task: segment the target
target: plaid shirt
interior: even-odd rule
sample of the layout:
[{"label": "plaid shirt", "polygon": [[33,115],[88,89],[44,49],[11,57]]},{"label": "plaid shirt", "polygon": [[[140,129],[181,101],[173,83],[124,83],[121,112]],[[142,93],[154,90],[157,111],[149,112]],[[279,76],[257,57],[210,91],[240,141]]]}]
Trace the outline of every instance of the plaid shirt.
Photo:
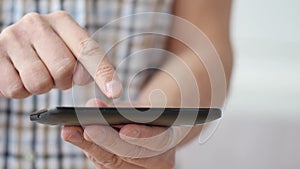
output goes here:
[{"label": "plaid shirt", "polygon": [[[62,91],[54,89],[49,93],[20,100],[0,98],[0,168],[3,169],[28,169],[43,168],[47,169],[54,168],[70,168],[74,169],[78,168],[82,169],[91,167],[88,161],[79,149],[69,144],[62,141],[60,135],[60,127],[50,127],[29,122],[28,114],[36,110],[59,105],[72,106],[72,90]],[[94,32],[101,27],[114,19],[124,16],[141,12],[156,12],[171,13],[172,0],[71,0],[0,0],[0,30],[14,23],[27,13],[34,12],[45,14],[58,10],[64,10],[71,14],[76,21],[90,33]],[[111,50],[107,55],[113,64],[118,65],[118,73],[126,91],[129,84],[128,80],[134,76],[137,70],[150,63],[157,66],[161,61],[154,62],[149,57],[125,59],[131,54],[142,49],[151,48],[164,48],[166,38],[161,36],[149,36],[134,37],[122,42]],[[137,29],[153,29],[158,28],[168,32],[169,22],[158,22],[158,18],[153,18],[145,22],[145,19],[137,18],[128,23],[121,23],[113,29],[104,29],[104,33],[99,37],[102,47],[106,50],[113,44],[119,40],[120,34],[131,34]],[[142,82],[151,74],[149,73],[142,76],[138,76],[134,81],[130,82],[130,97],[136,97]]]}]

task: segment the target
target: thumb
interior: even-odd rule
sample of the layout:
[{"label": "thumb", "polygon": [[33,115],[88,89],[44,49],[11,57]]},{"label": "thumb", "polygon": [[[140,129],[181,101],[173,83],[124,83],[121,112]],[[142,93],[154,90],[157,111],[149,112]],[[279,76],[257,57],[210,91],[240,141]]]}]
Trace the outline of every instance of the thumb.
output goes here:
[{"label": "thumb", "polygon": [[119,134],[121,139],[133,145],[135,145],[146,148],[153,151],[160,152],[165,152],[172,148],[173,148],[177,145],[185,138],[192,128],[193,127],[187,126],[173,126],[169,128],[142,125],[131,124],[127,125],[126,125],[121,129]]}]

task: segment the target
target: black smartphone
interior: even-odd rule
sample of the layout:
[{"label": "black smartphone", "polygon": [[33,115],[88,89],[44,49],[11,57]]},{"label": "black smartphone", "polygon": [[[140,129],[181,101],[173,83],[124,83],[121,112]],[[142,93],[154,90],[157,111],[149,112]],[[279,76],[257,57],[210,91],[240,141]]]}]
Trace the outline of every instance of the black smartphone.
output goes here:
[{"label": "black smartphone", "polygon": [[221,118],[221,109],[215,108],[165,108],[131,107],[87,107],[57,107],[52,109],[46,110],[48,109],[41,110],[30,114],[30,119],[31,121],[49,125],[116,125],[135,124],[139,124],[159,126],[173,126],[186,125],[191,126],[198,125],[213,121]]}]

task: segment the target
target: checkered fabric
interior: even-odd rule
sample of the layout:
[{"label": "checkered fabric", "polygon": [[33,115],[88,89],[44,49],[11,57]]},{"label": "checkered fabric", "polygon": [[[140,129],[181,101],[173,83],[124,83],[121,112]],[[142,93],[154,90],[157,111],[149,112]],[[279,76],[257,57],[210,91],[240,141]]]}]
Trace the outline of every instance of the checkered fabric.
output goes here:
[{"label": "checkered fabric", "polygon": [[[98,40],[101,45],[106,52],[108,57],[118,70],[118,73],[125,89],[124,93],[130,93],[120,98],[125,100],[129,97],[133,99],[137,97],[139,89],[145,80],[151,75],[151,71],[142,72],[139,76],[135,76],[138,71],[145,67],[157,66],[162,63],[162,59],[154,59],[150,56],[136,57],[140,54],[133,54],[143,49],[154,48],[165,48],[166,37],[154,35],[136,36],[122,40],[119,38],[132,34],[139,29],[149,30],[154,29],[160,29],[168,32],[170,21],[161,21],[156,18],[131,17],[125,22],[119,22],[105,28],[104,25],[120,17],[143,12],[155,12],[170,13],[172,9],[172,0],[0,0],[0,30],[16,22],[27,13],[34,12],[45,14],[59,10],[65,10],[84,28],[91,34],[95,33],[98,29],[103,27],[100,34],[96,33],[94,37]],[[60,137],[60,127],[50,127],[30,122],[28,114],[36,110],[60,105],[69,106],[73,106],[72,95],[72,90],[60,91],[54,89],[49,93],[20,100],[0,98],[0,169],[39,169],[43,168],[48,169],[66,168],[75,169],[91,168],[91,165],[79,149],[69,144],[62,141]]]}]

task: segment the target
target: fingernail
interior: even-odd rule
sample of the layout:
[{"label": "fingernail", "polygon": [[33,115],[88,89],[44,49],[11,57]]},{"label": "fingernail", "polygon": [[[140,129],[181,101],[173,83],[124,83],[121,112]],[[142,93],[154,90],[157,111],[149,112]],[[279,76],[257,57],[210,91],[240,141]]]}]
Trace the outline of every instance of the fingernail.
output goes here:
[{"label": "fingernail", "polygon": [[136,129],[132,129],[134,130],[130,130],[127,134],[126,132],[126,136],[131,137],[138,138],[138,137],[140,133],[140,131]]},{"label": "fingernail", "polygon": [[106,88],[108,97],[114,98],[118,97],[121,93],[122,89],[122,83],[121,85],[120,81],[114,79],[112,80],[111,81],[106,83]]},{"label": "fingernail", "polygon": [[83,135],[82,137],[81,133],[77,132],[69,136],[68,141],[75,143],[79,143],[83,141]]}]

